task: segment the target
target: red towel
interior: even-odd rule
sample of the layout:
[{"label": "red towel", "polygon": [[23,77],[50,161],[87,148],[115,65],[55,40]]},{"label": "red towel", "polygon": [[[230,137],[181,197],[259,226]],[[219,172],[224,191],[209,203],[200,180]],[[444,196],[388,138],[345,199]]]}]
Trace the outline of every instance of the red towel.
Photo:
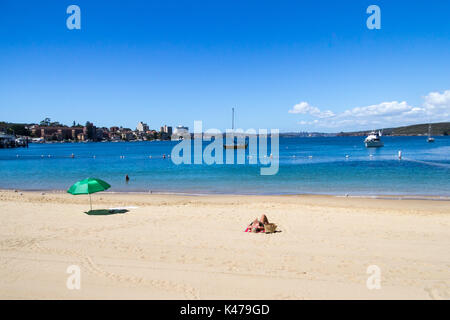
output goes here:
[{"label": "red towel", "polygon": [[[260,227],[259,229],[258,227],[256,233],[260,233],[262,232],[264,233],[265,231],[263,227]],[[251,227],[247,227],[245,231],[243,232],[252,232],[252,228]]]}]

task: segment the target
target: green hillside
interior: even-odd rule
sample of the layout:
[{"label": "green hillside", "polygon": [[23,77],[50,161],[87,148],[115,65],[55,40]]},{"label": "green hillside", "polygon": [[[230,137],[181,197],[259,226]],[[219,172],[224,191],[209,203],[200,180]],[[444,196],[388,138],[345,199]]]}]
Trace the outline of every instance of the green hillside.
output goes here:
[{"label": "green hillside", "polygon": [[[419,125],[414,125],[402,127],[394,128],[392,131],[391,135],[426,135],[428,132],[428,128],[429,124],[417,124]],[[440,123],[435,123],[431,124],[431,135],[450,135],[450,122],[442,122]]]},{"label": "green hillside", "polygon": [[[428,128],[429,124],[427,123],[425,124],[419,124],[394,128],[380,128],[375,130],[382,130],[384,135],[412,135],[410,136],[419,135],[428,135]],[[431,123],[431,134],[436,136],[441,135],[450,135],[450,122],[443,122],[439,123]],[[349,132],[342,132],[337,135],[341,136],[361,136],[366,135],[372,131],[370,129],[365,131]]]}]

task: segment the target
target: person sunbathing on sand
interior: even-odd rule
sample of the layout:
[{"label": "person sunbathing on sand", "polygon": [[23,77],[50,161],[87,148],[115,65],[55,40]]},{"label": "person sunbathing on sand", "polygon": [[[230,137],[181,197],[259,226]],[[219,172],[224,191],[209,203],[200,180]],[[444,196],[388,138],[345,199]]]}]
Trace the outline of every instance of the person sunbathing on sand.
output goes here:
[{"label": "person sunbathing on sand", "polygon": [[246,232],[252,232],[256,233],[261,232],[265,232],[264,224],[269,224],[269,222],[267,216],[263,214],[259,221],[256,217],[255,219],[252,223],[251,222],[246,230]]}]

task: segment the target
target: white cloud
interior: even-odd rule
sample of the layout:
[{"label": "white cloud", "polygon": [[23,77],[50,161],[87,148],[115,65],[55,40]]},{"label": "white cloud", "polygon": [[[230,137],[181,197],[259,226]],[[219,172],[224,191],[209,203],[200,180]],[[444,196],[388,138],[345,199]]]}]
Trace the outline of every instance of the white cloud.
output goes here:
[{"label": "white cloud", "polygon": [[415,123],[442,121],[450,121],[450,90],[447,90],[442,93],[436,92],[432,92],[425,96],[423,105],[420,107],[411,106],[405,101],[396,101],[384,102],[377,104],[349,109],[337,114],[330,111],[322,111],[306,102],[302,102],[294,106],[289,112],[295,114],[304,114],[309,115],[316,119],[312,121],[302,120],[297,123],[304,125],[333,128],[365,129],[405,125]]},{"label": "white cloud", "polygon": [[424,101],[424,106],[428,112],[437,111],[441,111],[446,112],[447,116],[449,114],[450,110],[450,90],[445,90],[442,94],[438,92],[432,92],[428,94],[428,95],[424,97],[425,103]]},{"label": "white cloud", "polygon": [[404,101],[402,102],[393,101],[391,102],[384,102],[376,105],[372,105],[363,107],[357,107],[346,111],[339,116],[365,117],[370,116],[370,117],[389,116],[394,116],[403,114],[405,112],[409,111],[413,108]]},{"label": "white cloud", "polygon": [[322,112],[319,108],[312,106],[307,102],[300,102],[300,103],[293,106],[291,110],[287,111],[290,113],[295,114],[309,114],[316,117],[321,118],[325,118],[334,116],[333,112],[329,110]]}]

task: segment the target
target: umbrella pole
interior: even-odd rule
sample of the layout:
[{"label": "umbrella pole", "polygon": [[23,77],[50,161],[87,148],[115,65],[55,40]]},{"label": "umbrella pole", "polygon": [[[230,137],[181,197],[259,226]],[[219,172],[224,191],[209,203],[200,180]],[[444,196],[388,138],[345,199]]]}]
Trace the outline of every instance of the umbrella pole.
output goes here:
[{"label": "umbrella pole", "polygon": [[90,204],[90,211],[92,211],[92,206],[91,195],[89,192]]}]

